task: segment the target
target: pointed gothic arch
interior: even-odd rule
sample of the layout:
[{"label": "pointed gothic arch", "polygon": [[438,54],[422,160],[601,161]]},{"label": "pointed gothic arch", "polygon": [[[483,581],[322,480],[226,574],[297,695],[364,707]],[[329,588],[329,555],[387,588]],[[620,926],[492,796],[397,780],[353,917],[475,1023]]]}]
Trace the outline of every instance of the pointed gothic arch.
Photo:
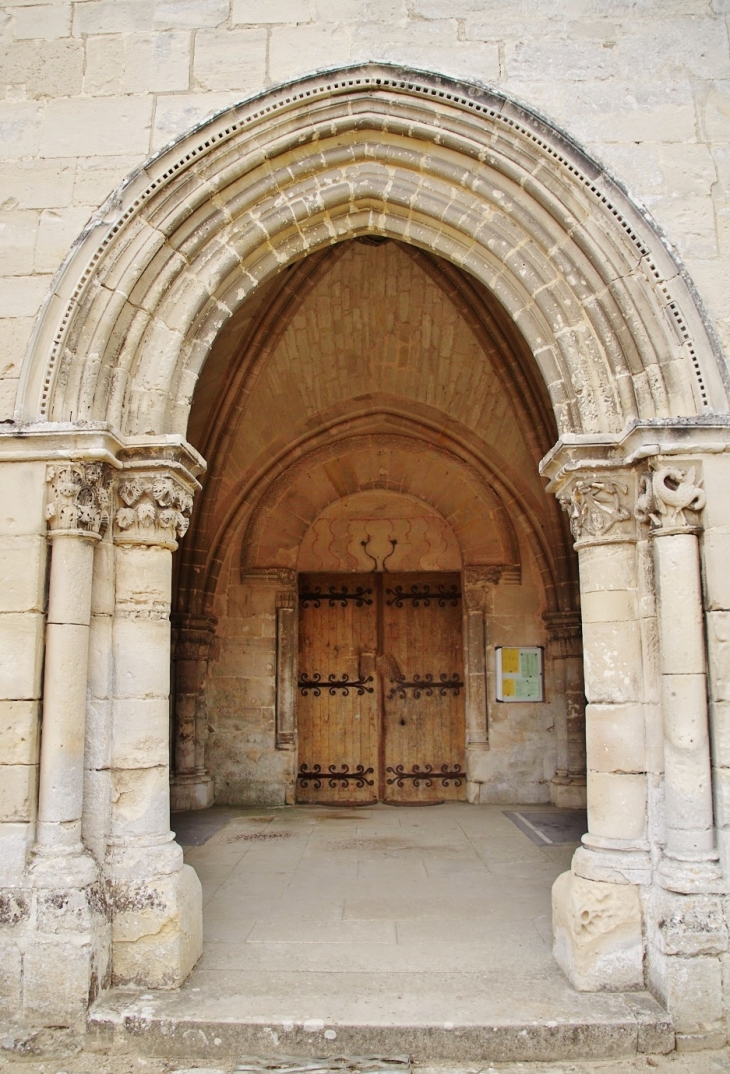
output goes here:
[{"label": "pointed gothic arch", "polygon": [[240,304],[284,266],[324,247],[366,232],[389,236],[433,252],[461,267],[489,288],[521,331],[546,382],[560,433],[616,433],[634,419],[694,415],[727,408],[727,376],[693,288],[648,214],[634,204],[617,182],[562,133],[535,114],[497,93],[442,77],[383,65],[363,65],[302,79],[225,110],[162,151],[125,181],[94,217],[59,272],[38,324],[22,374],[16,419],[106,421],[125,435],[184,434],[195,384],[216,334]]}]

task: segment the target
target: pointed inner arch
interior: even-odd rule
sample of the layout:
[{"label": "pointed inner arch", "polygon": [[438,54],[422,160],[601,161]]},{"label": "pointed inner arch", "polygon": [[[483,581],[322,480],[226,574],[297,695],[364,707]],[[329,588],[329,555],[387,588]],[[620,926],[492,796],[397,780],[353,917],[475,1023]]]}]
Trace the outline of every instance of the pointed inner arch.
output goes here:
[{"label": "pointed inner arch", "polygon": [[78,245],[56,281],[55,293],[40,323],[24,375],[18,412],[29,418],[107,420],[125,434],[185,433],[195,386],[217,335],[238,309],[294,262],[345,240],[370,233],[399,240],[448,261],[484,286],[520,333],[546,387],[559,432],[615,433],[633,419],[696,413],[728,406],[722,368],[688,283],[646,215],[638,211],[613,180],[562,135],[503,97],[428,76],[369,67],[305,80],[229,110],[167,150],[129,180]]},{"label": "pointed inner arch", "polygon": [[188,430],[191,441],[210,461],[191,533],[182,548],[178,592],[181,609],[214,615],[220,584],[262,569],[351,571],[372,569],[368,556],[387,556],[386,570],[492,568],[518,582],[524,569],[541,587],[549,610],[572,606],[575,596],[574,562],[566,528],[554,498],[545,496],[537,465],[557,435],[549,399],[523,341],[486,288],[444,260],[402,243],[365,237],[322,250],[281,273],[230,319],[213,347],[196,392]]}]

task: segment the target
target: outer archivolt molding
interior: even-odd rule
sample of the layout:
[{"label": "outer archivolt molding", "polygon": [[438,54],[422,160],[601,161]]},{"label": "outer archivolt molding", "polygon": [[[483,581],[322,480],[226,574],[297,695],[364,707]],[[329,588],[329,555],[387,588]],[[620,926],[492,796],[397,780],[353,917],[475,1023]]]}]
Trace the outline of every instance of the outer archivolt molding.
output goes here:
[{"label": "outer archivolt molding", "polygon": [[[166,150],[133,175],[105,205],[74,248],[55,281],[54,291],[44,308],[23,374],[17,416],[21,420],[47,419],[74,400],[73,390],[59,401],[58,369],[71,341],[75,360],[80,363],[86,396],[74,418],[113,418],[109,401],[115,367],[96,374],[95,363],[108,347],[117,319],[113,305],[91,316],[84,332],[90,356],[85,358],[83,338],[71,338],[79,312],[86,318],[90,286],[117,249],[122,267],[114,267],[120,294],[131,295],[159,249],[153,242],[135,257],[130,225],[137,218],[142,231],[165,242],[165,230],[141,211],[154,205],[175,221],[167,252],[180,258],[181,239],[174,232],[207,200],[212,201],[232,161],[220,161],[220,174],[201,167],[207,156],[215,163],[215,151],[241,134],[249,138],[244,153],[257,165],[273,161],[283,144],[292,151],[314,137],[310,158],[317,158],[316,105],[327,100],[357,129],[357,104],[378,102],[401,112],[400,148],[407,144],[402,114],[411,113],[410,139],[433,142],[462,158],[461,190],[474,202],[475,189],[489,184],[490,169],[522,187],[526,201],[544,212],[549,204],[554,222],[597,271],[595,235],[618,251],[621,264],[639,263],[646,279],[633,281],[639,304],[624,288],[622,318],[640,352],[639,335],[648,331],[655,358],[642,364],[650,381],[650,365],[667,368],[678,358],[686,357],[695,376],[695,407],[727,408],[724,366],[705,327],[691,289],[647,215],[636,208],[613,180],[564,136],[533,115],[499,95],[441,77],[384,66],[367,66],[302,80],[226,111]],[[600,210],[598,231],[577,227],[570,205],[569,187],[585,191]],[[308,252],[291,239],[283,239],[268,274]],[[167,427],[121,431],[178,431],[171,407],[163,414],[141,416],[137,422],[164,423]],[[435,217],[437,228],[416,243],[437,249],[439,229],[461,235],[458,228]],[[200,309],[179,330],[186,340],[201,326]],[[162,396],[181,378],[182,351],[168,386],[155,389]],[[290,114],[287,131],[265,128],[278,116]],[[219,325],[232,311],[213,294]],[[382,113],[375,128],[363,114],[362,125],[386,138]],[[645,312],[654,323],[654,331],[631,327]],[[665,315],[674,328],[676,344],[658,328]],[[469,271],[476,271],[474,261],[454,246],[453,260],[470,260]],[[292,212],[292,233],[302,239],[304,229]],[[563,379],[570,382],[569,362],[562,356]],[[266,269],[255,265],[252,276],[260,283]],[[321,156],[317,167],[343,169],[346,162],[322,165]],[[504,265],[511,282],[519,279],[511,266]],[[330,136],[336,133],[338,116],[332,114]],[[621,282],[604,278],[605,291]],[[204,357],[186,375],[193,380]],[[90,404],[96,393],[94,377],[103,397]],[[261,247],[272,246],[262,229]],[[473,235],[464,232],[463,239],[474,247]],[[469,127],[468,114],[483,121]],[[135,313],[150,313],[149,308],[135,307]],[[680,410],[692,408],[688,401],[680,402]],[[625,411],[617,421],[636,416]],[[480,246],[476,260],[488,253]]]}]

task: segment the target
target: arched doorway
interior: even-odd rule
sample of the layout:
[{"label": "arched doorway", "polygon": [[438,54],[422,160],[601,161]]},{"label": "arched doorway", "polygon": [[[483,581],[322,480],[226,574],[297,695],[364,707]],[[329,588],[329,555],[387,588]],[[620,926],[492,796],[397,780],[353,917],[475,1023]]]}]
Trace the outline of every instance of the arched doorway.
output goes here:
[{"label": "arched doorway", "polygon": [[[567,523],[555,499],[544,495],[537,466],[556,436],[549,404],[522,338],[486,289],[440,258],[397,241],[346,241],[302,261],[273,282],[255,313],[245,303],[213,347],[192,409],[188,436],[210,463],[204,489],[206,507],[193,522],[189,549],[177,586],[175,611],[183,625],[197,597],[186,587],[207,573],[208,613],[217,618],[217,649],[197,689],[212,733],[208,745],[218,803],[280,804],[286,801],[457,798],[486,802],[584,801],[585,786],[576,564]],[[494,653],[504,646],[546,647],[544,692],[517,705],[496,703]],[[176,805],[195,804],[195,770],[179,764],[173,786]],[[571,658],[554,644],[555,622],[573,630]],[[345,598],[315,601],[318,574]],[[456,594],[451,601],[417,599],[442,584]],[[177,726],[187,734],[188,684]],[[306,779],[313,767],[331,773],[327,782]],[[265,638],[254,632],[262,614],[272,626]],[[226,429],[222,452],[214,450],[214,429]],[[359,787],[347,774],[363,768],[368,776]],[[313,675],[338,684],[320,690]],[[356,604],[357,580],[368,595]],[[421,783],[425,769],[443,774]],[[441,686],[421,690],[428,676]],[[565,666],[572,661],[566,692]]]},{"label": "arched doorway", "polygon": [[[64,540],[96,541],[111,502],[113,526],[74,575],[95,592],[98,621],[72,632],[64,665],[84,671],[72,706],[52,679],[54,663],[46,659],[45,744],[70,721],[83,744],[88,631],[97,631],[89,678],[90,737],[111,747],[87,751],[90,793],[67,800],[55,776],[59,759],[43,746],[39,825],[29,835],[45,853],[85,862],[68,882],[85,891],[101,869],[114,897],[93,975],[151,985],[180,983],[199,953],[200,895],[169,834],[166,762],[170,583],[170,554],[184,533],[205,462],[183,437],[197,438],[213,467],[179,562],[176,591],[184,594],[185,664],[204,664],[222,572],[244,569],[251,542],[231,557],[256,505],[262,520],[281,489],[274,478],[333,451],[339,457],[349,439],[403,438],[487,475],[545,598],[545,620],[566,663],[576,619],[575,581],[564,524],[538,482],[538,461],[569,516],[580,558],[589,713],[588,834],[555,896],[556,954],[578,988],[639,987],[646,973],[659,994],[674,997],[695,949],[664,947],[655,934],[678,905],[693,920],[704,920],[701,907],[681,901],[722,890],[711,797],[697,513],[720,494],[725,474],[712,455],[725,438],[726,374],[691,286],[646,214],[568,138],[501,96],[431,76],[371,66],[316,76],[228,110],[132,175],[73,248],[40,318],[19,388],[17,414],[41,501],[48,459],[73,459],[67,470],[49,473],[49,527]],[[328,401],[315,428],[293,434],[297,407],[284,407],[257,466],[242,470],[234,459],[240,417],[263,346],[289,303],[296,303],[329,253],[370,235],[391,241],[372,252],[425,258],[473,329],[489,336],[493,382],[523,420],[522,464],[506,470],[494,444],[479,444],[465,422],[434,420],[432,401],[417,398],[404,413],[397,392],[366,393],[355,408]],[[292,609],[292,566],[256,564],[267,587],[253,618],[274,630]],[[672,663],[679,614],[666,581],[670,562],[683,572],[693,614],[689,655],[678,672]],[[472,564],[474,630],[514,562]],[[702,550],[712,579],[725,551],[720,520],[708,507],[708,526],[718,531]],[[684,736],[676,674],[692,676],[694,734]],[[195,755],[199,725],[193,668],[183,746]],[[53,552],[50,588],[67,586],[72,556]],[[84,495],[71,532],[60,525],[71,485]],[[233,359],[247,317],[252,325],[246,361]],[[212,416],[209,428],[188,428],[192,406]],[[83,784],[83,750],[76,748],[70,784]],[[107,691],[103,667],[114,667],[114,698]],[[699,495],[695,455],[708,491]],[[205,393],[224,401],[212,414]],[[280,699],[296,684],[280,679]],[[470,402],[480,384],[465,385]]]}]

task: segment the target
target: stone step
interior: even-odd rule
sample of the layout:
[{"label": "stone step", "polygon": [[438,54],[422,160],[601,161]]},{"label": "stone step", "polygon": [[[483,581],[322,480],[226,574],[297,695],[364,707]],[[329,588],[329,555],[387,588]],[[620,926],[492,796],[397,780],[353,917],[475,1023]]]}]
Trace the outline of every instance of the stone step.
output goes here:
[{"label": "stone step", "polygon": [[531,1002],[529,995],[512,995],[509,1013],[505,1013],[505,989],[500,981],[494,1003],[485,1003],[484,1019],[447,1022],[419,1018],[416,1003],[412,1019],[381,1017],[377,1019],[356,1016],[357,996],[353,995],[350,1016],[336,1020],[268,1018],[246,1012],[252,1006],[242,995],[215,997],[198,989],[167,993],[133,992],[116,989],[102,996],[89,1011],[87,1047],[156,1056],[184,1057],[209,1064],[248,1055],[274,1056],[279,1054],[310,1056],[357,1055],[397,1056],[407,1052],[417,1061],[491,1062],[568,1060],[592,1058],[606,1059],[672,1051],[675,1039],[670,1017],[649,993],[575,994],[574,1012],[566,1014],[564,1002],[551,1011],[549,1002]]}]

